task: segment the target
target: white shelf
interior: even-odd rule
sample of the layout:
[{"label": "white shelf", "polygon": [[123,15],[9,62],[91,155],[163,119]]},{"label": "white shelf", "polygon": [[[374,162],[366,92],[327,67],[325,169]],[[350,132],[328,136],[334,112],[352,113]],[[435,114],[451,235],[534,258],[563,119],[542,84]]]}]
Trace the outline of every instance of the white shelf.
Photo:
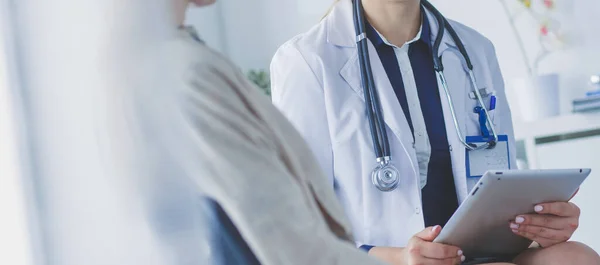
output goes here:
[{"label": "white shelf", "polygon": [[514,124],[515,136],[518,141],[523,140],[534,139],[544,137],[564,135],[567,134],[583,132],[600,129],[600,112],[594,112],[592,113],[584,113],[564,115],[550,118],[533,122],[517,123]]}]

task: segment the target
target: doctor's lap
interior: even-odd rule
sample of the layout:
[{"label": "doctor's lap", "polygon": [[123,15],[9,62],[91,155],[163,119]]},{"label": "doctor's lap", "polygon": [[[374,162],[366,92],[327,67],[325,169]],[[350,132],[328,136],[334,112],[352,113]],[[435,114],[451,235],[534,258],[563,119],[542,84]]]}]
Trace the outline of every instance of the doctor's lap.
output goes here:
[{"label": "doctor's lap", "polygon": [[[479,33],[457,22],[445,20],[428,2],[416,0],[401,1],[365,0],[361,3],[348,0],[340,0],[320,23],[307,32],[297,36],[280,47],[271,64],[273,102],[304,136],[321,165],[352,223],[357,246],[380,258],[395,264],[418,264],[417,259],[434,264],[457,264],[464,258],[460,250],[452,246],[442,246],[432,243],[440,227],[446,223],[481,175],[489,169],[510,169],[516,167],[515,142],[511,115],[504,89],[504,84],[492,43]],[[545,247],[551,247],[565,258],[575,255],[600,264],[597,254],[584,245],[565,243],[575,230],[579,215],[573,204],[548,204],[539,214],[518,216],[510,226],[515,233],[533,240]],[[520,257],[492,257],[491,262],[511,262],[516,259],[525,264],[541,264],[551,253],[545,250],[529,250]],[[553,219],[552,227],[539,221]]]}]

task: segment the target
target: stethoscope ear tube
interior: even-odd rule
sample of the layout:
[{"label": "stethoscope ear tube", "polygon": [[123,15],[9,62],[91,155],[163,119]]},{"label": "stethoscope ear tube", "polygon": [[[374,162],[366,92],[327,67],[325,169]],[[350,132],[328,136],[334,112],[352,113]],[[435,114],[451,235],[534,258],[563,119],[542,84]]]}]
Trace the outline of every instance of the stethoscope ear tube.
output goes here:
[{"label": "stethoscope ear tube", "polygon": [[448,32],[451,36],[460,52],[463,56],[466,62],[468,69],[472,71],[473,70],[473,66],[469,56],[463,43],[454,29],[454,28],[449,25],[449,23],[446,18],[442,16],[445,25],[446,25]]},{"label": "stethoscope ear tube", "polygon": [[[451,27],[449,23],[445,17],[430,2],[426,0],[422,0],[422,4],[429,10],[431,11],[440,25],[438,25],[439,30],[434,43],[433,50],[437,53],[439,50],[440,45],[443,38],[444,32],[447,28],[449,34],[450,34],[460,52],[464,58],[466,62],[468,69],[472,70],[473,66],[469,56],[464,45],[456,32],[453,27]],[[439,71],[443,71],[443,65],[441,62],[441,58],[434,53],[434,66],[436,67],[436,71],[440,69]]]},{"label": "stethoscope ear tube", "polygon": [[[390,149],[386,130],[385,125],[383,118],[383,113],[381,108],[380,101],[377,90],[375,85],[374,78],[372,71],[367,71],[365,70],[364,73],[366,73],[366,80],[368,83],[370,99],[374,113],[374,117],[376,120],[376,127],[375,127],[378,131],[379,143],[381,147],[382,155],[377,158],[390,157]],[[363,52],[360,53],[365,67],[363,68],[367,69],[371,69],[370,58],[368,50],[368,40],[366,37],[360,41],[361,49]],[[360,10],[362,15],[360,17],[364,18],[358,21],[361,26],[362,32],[365,32],[365,27],[364,14],[362,8],[360,4],[361,0],[356,0],[359,4]]]},{"label": "stethoscope ear tube", "polygon": [[[438,30],[433,46],[433,59],[434,67],[435,71],[440,72],[444,70],[443,64],[441,61],[441,57],[437,54],[442,41],[445,30],[445,25],[439,25]],[[430,10],[436,18],[437,22],[443,21],[443,16],[430,2],[426,0],[422,0],[422,4],[424,5],[426,9]]]},{"label": "stethoscope ear tube", "polygon": [[360,0],[354,0],[355,23],[355,27],[357,30],[357,40],[358,54],[361,70],[361,76],[364,89],[365,100],[367,103],[367,113],[373,137],[376,155],[379,160],[383,159],[385,157],[389,157],[391,153],[381,107],[379,97],[375,88],[374,79],[371,69],[370,60],[368,50],[368,40],[365,33],[366,32],[365,27],[364,15],[361,2]]},{"label": "stethoscope ear tube", "polygon": [[375,111],[377,108],[375,104],[376,99],[373,95],[373,92],[370,85],[373,80],[369,80],[369,68],[370,64],[368,60],[368,54],[366,57],[364,52],[367,48],[367,40],[365,34],[365,25],[362,19],[364,17],[360,0],[354,0],[353,3],[354,21],[357,39],[357,46],[358,56],[361,74],[361,80],[363,88],[366,106],[366,110],[375,154],[378,159],[384,156],[384,148],[381,143],[382,141],[386,142],[387,138],[382,138],[380,134],[379,123],[379,118],[382,115],[376,115]]},{"label": "stethoscope ear tube", "polygon": [[[470,58],[463,43],[454,29],[449,23],[447,19],[427,0],[421,0],[422,4],[429,10],[430,10],[435,17],[439,25],[439,30],[436,37],[433,48],[433,53],[434,67],[439,76],[449,101],[453,117],[455,120],[455,125],[458,135],[461,139],[461,141],[469,151],[479,150],[487,148],[495,148],[498,137],[493,124],[478,89],[473,73],[473,66]],[[476,95],[478,102],[484,110],[485,112],[487,122],[490,126],[494,138],[484,145],[474,147],[473,144],[467,144],[461,133],[454,113],[452,101],[447,86],[443,72],[444,67],[440,56],[438,56],[440,44],[443,38],[444,30],[447,29],[447,30],[465,61],[469,70],[469,77]]]}]

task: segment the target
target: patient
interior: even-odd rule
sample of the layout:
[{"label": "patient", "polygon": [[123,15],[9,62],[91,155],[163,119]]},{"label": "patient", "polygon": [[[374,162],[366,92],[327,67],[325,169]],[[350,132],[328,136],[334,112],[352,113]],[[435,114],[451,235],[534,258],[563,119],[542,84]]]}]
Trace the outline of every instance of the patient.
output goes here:
[{"label": "patient", "polygon": [[[350,227],[332,189],[325,180],[317,163],[302,138],[259,90],[233,65],[221,55],[207,47],[190,28],[182,27],[173,48],[175,58],[182,64],[181,74],[184,114],[190,125],[189,133],[193,135],[197,151],[193,156],[197,158],[196,168],[204,173],[195,180],[202,192],[222,208],[225,218],[229,218],[257,260],[262,264],[381,264],[356,248],[351,241]],[[204,0],[172,0],[176,6],[178,22],[182,26],[188,2],[203,6],[212,2]]]}]

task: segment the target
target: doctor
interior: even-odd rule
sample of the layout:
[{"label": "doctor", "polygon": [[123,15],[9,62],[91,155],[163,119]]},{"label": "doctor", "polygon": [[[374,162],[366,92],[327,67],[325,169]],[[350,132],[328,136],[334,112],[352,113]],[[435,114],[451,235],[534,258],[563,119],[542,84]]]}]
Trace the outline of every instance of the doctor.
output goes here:
[{"label": "doctor", "polygon": [[[492,155],[499,158],[484,164],[494,164],[493,169],[514,168],[516,164],[512,120],[498,63],[492,43],[479,33],[457,22],[445,20],[427,1],[414,0],[338,0],[328,15],[315,27],[282,45],[275,55],[271,64],[273,102],[299,130],[312,148],[351,220],[357,245],[369,253],[392,264],[457,264],[470,260],[457,247],[431,243],[481,174],[488,169],[473,161],[483,161]],[[533,248],[517,257],[492,257],[487,262],[516,262],[520,264],[600,264],[596,253],[581,243],[567,242],[577,227],[580,210],[573,203],[552,203],[535,207],[538,214],[516,216],[512,223],[507,223],[515,233],[536,241],[541,248]],[[482,261],[469,261],[476,265]]]}]

